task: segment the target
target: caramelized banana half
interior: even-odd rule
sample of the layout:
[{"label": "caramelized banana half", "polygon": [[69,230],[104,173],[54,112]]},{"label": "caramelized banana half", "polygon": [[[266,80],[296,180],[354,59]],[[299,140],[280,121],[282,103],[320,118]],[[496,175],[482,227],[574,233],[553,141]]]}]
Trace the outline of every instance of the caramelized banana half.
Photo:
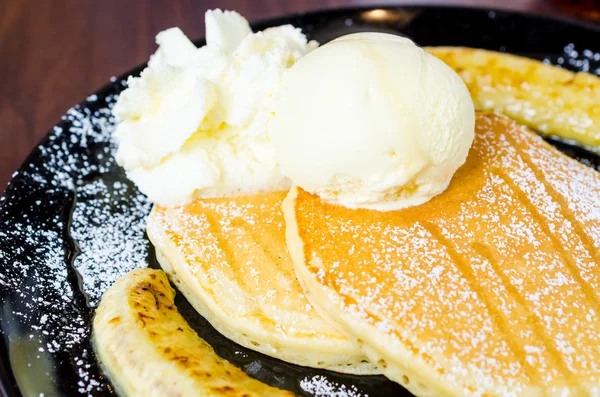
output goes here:
[{"label": "caramelized banana half", "polygon": [[543,134],[574,141],[596,152],[600,152],[600,77],[586,73],[575,73],[528,58],[497,52],[477,49],[456,47],[428,47],[427,51],[442,60],[456,71],[466,83],[477,109],[498,111]]},{"label": "caramelized banana half", "polygon": [[218,356],[211,347],[194,332],[174,306],[175,293],[163,271],[150,269],[137,269],[120,278],[104,295],[96,313],[93,325],[93,340],[97,354],[105,371],[119,392],[127,396],[199,396],[290,397],[292,393],[268,386],[248,376],[238,368]]}]

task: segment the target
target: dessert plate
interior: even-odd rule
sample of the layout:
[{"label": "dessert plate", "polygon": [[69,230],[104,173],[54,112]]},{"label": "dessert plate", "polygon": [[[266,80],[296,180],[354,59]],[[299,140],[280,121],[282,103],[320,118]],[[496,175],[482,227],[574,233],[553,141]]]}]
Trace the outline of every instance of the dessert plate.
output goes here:
[{"label": "dessert plate", "polygon": [[[115,147],[110,137],[114,124],[111,110],[129,75],[140,73],[140,67],[119,78],[71,109],[34,150],[15,174],[0,203],[0,391],[4,396],[63,396],[84,395],[99,396],[113,394],[112,387],[99,368],[90,343],[90,321],[103,291],[121,275],[134,268],[147,265],[158,268],[153,249],[145,235],[145,219],[152,205],[127,179],[112,157]],[[344,34],[363,31],[379,31],[406,35],[422,46],[468,46],[508,52],[539,59],[571,69],[600,74],[600,30],[567,22],[503,11],[444,7],[344,8],[290,16],[254,24],[254,30],[289,23],[302,29],[309,37],[323,43]],[[175,303],[189,323],[219,354],[259,380],[304,396],[390,396],[411,395],[400,386],[380,376],[353,376],[291,365],[239,346],[219,334],[178,294]],[[550,140],[556,147],[587,165],[600,170],[600,156],[568,143]]]}]

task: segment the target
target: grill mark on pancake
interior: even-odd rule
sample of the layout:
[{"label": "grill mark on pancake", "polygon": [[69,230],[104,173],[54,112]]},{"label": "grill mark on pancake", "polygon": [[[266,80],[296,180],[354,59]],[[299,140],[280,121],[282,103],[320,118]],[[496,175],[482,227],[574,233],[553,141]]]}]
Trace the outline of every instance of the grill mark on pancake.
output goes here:
[{"label": "grill mark on pancake", "polygon": [[[533,188],[531,191],[532,192],[536,191],[538,194],[541,193],[540,197],[543,197],[547,202],[553,199],[549,195],[545,195],[548,190],[544,191],[544,186],[541,185],[541,183],[535,180],[535,174],[527,170],[527,165],[520,160],[514,152],[502,153],[502,145],[492,142],[495,144],[489,146],[489,151],[487,146],[479,143],[479,147],[475,146],[474,152],[478,154],[476,158],[478,157],[485,160],[480,160],[480,163],[476,163],[475,165],[483,167],[482,174],[484,174],[486,178],[489,177],[490,166],[494,163],[498,164],[503,162],[502,156],[506,155],[509,165],[516,166],[517,170],[526,170],[525,178],[526,177],[523,181],[520,179],[514,182],[519,184],[523,183],[522,188],[524,189],[535,186],[535,190]],[[547,372],[542,372],[540,368],[538,368],[538,373],[540,377],[544,378],[546,383],[542,384],[548,388],[553,386],[557,388],[565,386],[565,380],[564,376],[556,371],[559,367],[555,363],[554,357],[551,356],[547,350],[543,354],[549,361],[549,366],[552,370]],[[540,213],[544,214],[544,220],[546,217],[551,218],[555,217],[554,220],[558,220],[560,224],[561,229],[571,233],[576,226],[572,226],[562,218],[559,205],[551,202],[552,206],[551,207],[552,211],[546,214],[545,207],[537,207],[540,211]],[[549,328],[545,328],[545,325],[543,317],[538,317],[528,320],[530,321],[539,319],[539,327],[550,336],[550,342],[556,346],[557,350],[564,351],[561,345],[561,341],[554,339],[554,332]],[[549,178],[549,182],[553,182],[557,192],[560,193],[559,198],[563,198],[565,202],[570,204],[574,214],[576,213],[581,209],[586,207],[581,207],[577,201],[571,202],[570,200],[566,200],[564,195],[569,193],[568,189],[564,194],[561,185],[557,185],[555,181]],[[580,357],[582,360],[582,366],[587,372],[587,368],[589,368],[590,363],[593,364],[592,355],[582,355],[579,357],[575,357],[575,360],[573,362],[574,368],[572,372],[579,373],[579,369],[578,360]],[[301,213],[310,215],[312,212],[317,213],[323,214],[327,212],[320,209],[316,211],[307,210],[314,205],[319,203],[318,199],[313,201],[307,200],[310,204],[301,209],[296,211],[296,219],[300,218],[299,214]],[[584,246],[580,243],[577,236],[574,236],[574,241],[577,246],[577,250],[573,252],[573,259],[576,260],[581,256],[587,259],[587,255],[584,250]],[[485,190],[484,194],[489,192],[489,196],[485,197],[491,199],[489,205],[485,203],[484,209],[488,211],[494,208],[494,203],[493,199],[497,198],[496,194],[499,192],[494,192],[492,188],[492,191],[486,192]],[[451,224],[448,224],[444,231],[448,237],[452,233],[457,232],[460,237],[461,235],[461,231],[464,231],[464,229],[458,227],[455,229],[453,229]],[[526,318],[520,319],[519,316],[514,317],[508,315],[509,312],[507,312],[507,317],[511,320],[511,325],[515,319],[523,322],[522,323],[526,328],[529,332],[533,333],[533,330],[527,325],[525,323]],[[510,133],[514,132],[520,134],[525,134],[525,130],[515,130],[515,126],[506,122],[505,129]],[[484,137],[490,140],[495,139],[502,133],[498,132],[492,131],[494,133],[490,133]],[[557,171],[559,171],[559,175],[563,175],[564,172],[570,171],[563,164],[559,164]],[[529,309],[533,311],[536,310],[534,306],[528,299],[530,298],[523,292],[522,298],[526,300],[529,304]],[[527,346],[527,340],[525,336],[523,339],[517,339],[518,344],[523,347]],[[552,241],[548,239],[543,239],[545,246],[550,248],[550,250],[555,250],[552,247]],[[571,298],[567,296],[562,297],[558,297],[558,301],[568,303]],[[581,225],[589,225],[589,221],[584,217],[579,218]],[[530,336],[540,341],[536,343],[541,349],[546,349],[542,343],[543,342],[536,337],[538,336]],[[533,161],[537,161],[535,146],[532,145],[531,153],[533,154]],[[494,369],[492,369],[489,376],[493,376],[497,374],[505,375],[504,370],[503,372],[497,371],[494,372]],[[570,367],[571,363],[569,360],[571,357],[564,355],[565,361]],[[421,212],[417,211],[418,216],[413,217],[415,221],[420,221]],[[575,352],[582,351],[581,346],[577,346],[576,343],[573,347],[575,348]],[[468,250],[468,255],[463,259],[467,260],[470,255],[474,253],[469,247]],[[524,150],[523,146],[525,145],[521,142],[516,153],[519,153],[520,150]],[[572,394],[577,395],[582,392],[576,389],[571,391]],[[573,193],[576,194],[579,187],[577,183],[573,186],[575,187]],[[322,235],[326,237],[327,229],[319,231]],[[556,237],[561,241],[564,241],[562,234],[558,234]],[[516,283],[511,286],[514,286],[515,290],[520,291],[520,287]],[[511,327],[509,331],[513,332],[514,336],[517,336],[516,330]],[[504,268],[505,273],[506,277],[510,275],[508,269],[509,268]],[[556,307],[556,305],[550,301],[547,307]],[[425,218],[430,218],[428,214],[424,210],[423,212]],[[547,153],[550,160],[554,159],[553,158],[552,153]],[[470,197],[468,196],[460,196],[457,194],[458,197],[457,202],[464,197]],[[537,203],[536,198],[530,196],[533,202]],[[514,258],[518,261],[525,262],[522,258],[518,258]],[[546,302],[541,301],[542,307],[546,307]],[[553,312],[547,313],[552,317],[556,316]],[[584,389],[588,386],[584,385],[580,385],[579,388]],[[462,246],[458,247],[459,251],[462,255],[466,255],[460,250]],[[570,270],[566,269],[564,274],[569,275],[569,271]],[[594,242],[594,235],[590,233],[589,238],[590,236]],[[579,318],[579,313],[575,313],[577,321]],[[540,153],[540,161],[545,160]],[[318,245],[315,244],[315,249],[318,253]],[[483,292],[488,293],[490,292],[484,288],[483,288]],[[570,252],[567,248],[571,245],[565,245],[565,249]],[[587,334],[588,330],[583,330],[582,328],[581,333],[585,332]],[[535,249],[529,251],[533,254],[535,254]],[[500,260],[501,256],[496,256],[496,260]],[[540,260],[540,265],[544,264],[543,260],[544,259]],[[532,362],[532,365],[537,366],[536,362]],[[475,210],[472,215],[477,216]],[[548,226],[552,227],[552,224],[548,222]],[[526,359],[530,359],[529,352]],[[582,273],[583,276],[587,276],[587,273]],[[578,337],[572,339],[575,340],[580,340]],[[516,366],[519,363],[514,359]],[[572,167],[573,170],[577,171],[577,168]],[[525,313],[522,310],[523,317],[525,317]],[[490,121],[487,117],[484,121]],[[438,219],[435,215],[432,219]],[[470,270],[475,271],[474,266]],[[365,223],[369,225],[368,219]],[[472,166],[472,163],[467,163],[467,164]],[[530,190],[526,190],[529,195]],[[441,227],[441,222],[437,224]],[[569,327],[567,322],[565,327]],[[475,179],[477,182],[481,182],[479,180]],[[506,207],[497,207],[501,209]],[[501,305],[496,307],[500,309]],[[568,332],[566,334],[574,335]],[[461,178],[460,181],[466,180]],[[590,284],[595,285],[595,283],[593,282]],[[509,192],[509,196],[513,194]],[[516,200],[516,196],[512,198]],[[524,230],[516,230],[520,232]],[[594,267],[590,266],[590,270]],[[507,370],[506,374],[510,374]],[[477,190],[478,193],[482,190]],[[496,303],[496,300],[491,301]],[[553,165],[549,163],[548,166]],[[311,234],[307,232],[308,236]],[[573,384],[570,386],[574,388]],[[465,178],[462,174],[461,177]],[[427,204],[423,207],[426,208]],[[530,219],[529,215],[526,216]],[[545,171],[545,168],[541,169]],[[561,180],[557,180],[558,183]],[[556,197],[556,193],[555,195],[552,197]],[[300,199],[299,202],[303,202]],[[308,226],[311,226],[310,222]],[[509,250],[512,247],[508,247]],[[554,254],[556,255],[558,260],[558,255]],[[476,279],[475,282],[479,282]],[[558,320],[562,320],[559,317]],[[567,342],[571,342],[569,339]],[[303,197],[306,199],[307,196]],[[480,335],[479,331],[477,334]],[[486,123],[491,125],[491,123]],[[507,190],[509,189],[505,186]],[[436,207],[432,205],[431,207]],[[507,298],[511,299],[509,296]],[[484,369],[487,371],[487,368]],[[489,186],[485,186],[486,188]],[[587,203],[583,203],[584,205]],[[369,275],[372,273],[368,273]],[[535,259],[538,260],[539,258]],[[483,285],[480,286],[484,287]],[[589,279],[591,281],[593,280]],[[482,304],[483,307],[483,301]],[[517,308],[518,311],[518,305]]]},{"label": "grill mark on pancake", "polygon": [[[224,253],[227,262],[235,275],[231,278],[235,283],[240,285],[242,289],[247,291],[254,290],[255,287],[247,282],[253,277],[246,277],[241,270],[242,267],[253,268],[254,264],[249,266],[242,258],[237,258],[234,252],[242,249],[252,254],[256,261],[260,261],[260,253],[265,254],[267,262],[278,264],[283,260],[275,253],[267,248],[271,245],[267,241],[281,241],[281,236],[277,236],[271,228],[266,227],[258,229],[256,224],[252,224],[247,220],[251,218],[247,213],[248,207],[242,204],[238,208],[240,212],[236,215],[225,215],[210,205],[203,206],[202,213],[206,218],[209,225],[209,232],[214,236],[218,243],[219,251]],[[264,326],[269,326],[276,330],[278,323],[268,316],[257,301],[259,299],[255,296],[248,301],[248,312],[245,317],[253,319]],[[229,234],[224,232],[219,220],[224,219],[229,220],[229,228],[236,228],[235,233],[242,235],[245,244],[241,247]],[[279,265],[271,268],[270,278],[289,278]],[[284,326],[285,335],[291,335],[292,331]],[[300,332],[294,332],[294,336],[301,336]],[[266,237],[266,239],[259,238]]]},{"label": "grill mark on pancake", "polygon": [[[229,239],[223,236],[222,230],[218,220],[215,214],[209,209],[205,208],[202,212],[206,220],[206,223],[208,227],[208,232],[214,237],[218,244],[218,251],[223,254],[226,260],[227,264],[231,267],[235,267],[237,261],[233,253],[236,250],[231,249],[232,243]],[[236,281],[244,284],[242,279]]]},{"label": "grill mark on pancake", "polygon": [[[561,215],[567,220],[584,247],[588,252],[593,261],[598,265],[598,252],[593,240],[585,231],[578,219],[569,207],[566,201],[554,188],[548,181],[546,177],[540,169],[533,163],[531,154],[524,150],[518,150],[517,155],[528,167],[534,174],[536,178],[544,187],[551,199],[559,205]],[[505,134],[507,142],[513,147],[518,147],[516,140],[509,134]]]},{"label": "grill mark on pancake", "polygon": [[[526,208],[530,213],[537,225],[542,231],[551,241],[553,246],[558,253],[562,261],[567,267],[582,290],[587,299],[598,314],[598,305],[593,292],[589,285],[580,275],[572,257],[565,250],[561,243],[556,236],[547,226],[544,217],[530,201],[522,190],[509,178],[501,172],[496,172],[495,175],[501,178],[514,193],[518,199]],[[559,366],[559,370],[571,385],[575,385],[581,394],[579,395],[589,395],[586,391],[579,386],[577,379],[569,368],[559,351],[555,348],[553,343],[547,343],[544,332],[543,334],[544,326],[539,321],[537,316],[533,316],[536,326],[534,329],[542,338],[551,356]]]},{"label": "grill mark on pancake", "polygon": [[[250,225],[244,218],[236,217],[231,220],[231,225],[234,226],[243,233],[246,240],[253,244],[247,250],[258,250],[266,256],[269,262],[277,265],[271,268],[270,278],[283,278],[289,280],[290,284],[296,280],[291,278],[282,270],[281,262],[284,260],[271,250],[267,248],[270,246],[268,241],[277,241],[282,238],[274,234],[271,228],[262,228],[257,231],[256,226]],[[252,315],[262,323],[267,323],[275,328],[277,327],[277,323],[263,313],[263,311],[258,304]],[[288,329],[284,328],[286,335],[292,332]]]},{"label": "grill mark on pancake", "polygon": [[[218,243],[219,250],[225,257],[227,263],[234,273],[239,276],[233,278],[234,282],[240,285],[243,290],[253,290],[254,287],[247,283],[248,278],[239,275],[241,273],[239,269],[242,264],[240,260],[235,256],[234,252],[242,247],[235,246],[237,244],[225,235],[220,225],[218,216],[213,209],[207,206],[203,208],[202,214],[205,215],[209,231],[214,237]],[[264,313],[257,304],[253,298],[245,302],[249,307],[248,315],[250,315],[259,321],[266,323],[263,317],[265,317]],[[243,231],[246,237],[253,235],[246,230],[250,227],[242,218],[234,217],[240,221],[231,223]]]},{"label": "grill mark on pancake", "polygon": [[[550,338],[543,332],[543,327],[536,316],[528,309],[526,302],[521,295],[501,269],[488,246],[477,241],[471,245],[475,252],[489,262],[490,266],[497,277],[501,280],[502,284],[509,294],[525,312],[526,316],[525,320],[527,324],[535,333],[549,352],[552,354],[554,349]],[[519,352],[518,358],[521,364],[526,370],[528,377],[546,393],[546,389],[543,385],[540,375],[536,368],[530,365],[526,358],[527,355],[523,347],[515,339],[515,350]]]},{"label": "grill mark on pancake", "polygon": [[[204,222],[207,227],[207,233],[209,233],[217,240],[218,251],[224,255],[226,262],[235,274],[240,272],[235,268],[239,268],[240,261],[236,258],[234,253],[235,243],[224,234],[219,221],[219,216],[216,214],[214,209],[207,205],[203,205],[201,212],[204,218]],[[246,305],[252,305],[254,310],[250,310],[244,317],[252,317],[263,324],[269,323],[263,313],[260,311],[252,300],[247,300]],[[238,221],[232,224],[243,231],[245,235],[249,235],[246,229],[248,225],[241,218],[232,218]],[[247,290],[251,289],[245,281],[246,277],[234,277],[233,282],[240,284],[241,288]]]},{"label": "grill mark on pancake", "polygon": [[[488,295],[478,282],[470,265],[467,261],[457,250],[453,242],[445,237],[440,227],[430,222],[422,222],[424,228],[442,245],[446,248],[448,254],[459,271],[483,304],[491,317],[497,320],[492,322],[505,337],[504,338],[509,348],[517,359],[522,367],[532,369],[526,359],[526,355],[524,350],[511,334],[510,329],[510,325],[506,315],[495,307]],[[531,375],[532,371],[525,370],[525,373],[530,380],[534,381]]]},{"label": "grill mark on pancake", "polygon": [[[253,243],[255,247],[265,254],[272,263],[280,263],[284,259],[280,257],[267,247],[271,246],[267,241],[277,241],[282,238],[273,233],[272,228],[261,228],[260,233],[257,233],[256,227],[248,224],[248,222],[242,218],[236,217],[231,220],[231,225],[236,227],[244,233],[245,237]],[[277,272],[283,274],[280,267],[276,267],[272,270]]]},{"label": "grill mark on pancake", "polygon": [[581,288],[586,298],[596,313],[600,313],[600,305],[598,302],[598,298],[593,289],[585,279],[581,275],[577,266],[576,262],[570,254],[565,249],[556,234],[551,231],[548,226],[544,216],[528,198],[526,194],[519,188],[517,184],[501,172],[496,172],[495,175],[501,178],[506,185],[513,191],[519,200],[531,214],[537,225],[542,231],[551,241],[553,246],[559,255],[562,261],[569,270],[575,280]]}]

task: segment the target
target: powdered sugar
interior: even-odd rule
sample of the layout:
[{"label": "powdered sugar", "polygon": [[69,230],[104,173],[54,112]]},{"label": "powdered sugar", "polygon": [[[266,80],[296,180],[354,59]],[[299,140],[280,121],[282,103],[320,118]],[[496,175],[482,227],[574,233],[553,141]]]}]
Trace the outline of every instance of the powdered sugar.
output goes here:
[{"label": "powdered sugar", "polygon": [[[5,265],[0,274],[0,292],[11,312],[2,318],[2,330],[14,338],[10,341],[11,364],[16,371],[43,376],[46,382],[32,382],[32,395],[105,395],[108,391],[106,381],[97,365],[90,342],[90,320],[102,294],[119,276],[136,267],[145,266],[148,253],[148,243],[144,235],[146,217],[152,205],[127,179],[113,159],[114,145],[110,137],[114,124],[110,109],[116,98],[99,93],[88,102],[69,110],[59,125],[55,127],[48,139],[40,144],[32,157],[31,165],[17,173],[6,194],[0,201],[0,259]],[[312,375],[305,378],[290,378],[285,381],[304,395],[359,396],[354,387],[348,387],[352,380],[343,375]],[[390,388],[382,378],[376,378],[382,389]],[[17,341],[13,336],[19,332],[24,333]],[[273,374],[279,380],[278,370],[274,369]],[[249,358],[239,358],[238,365]],[[123,87],[119,81],[116,91]],[[393,391],[385,395],[396,395]]]},{"label": "powdered sugar", "polygon": [[[312,291],[321,290],[338,296],[342,313],[328,312],[336,319],[343,322],[387,361],[392,376],[413,360],[419,360],[443,374],[445,384],[468,395],[493,391],[503,395],[529,385],[567,384],[579,394],[582,383],[596,381],[600,354],[595,347],[600,344],[598,294],[600,280],[597,248],[600,244],[600,211],[597,199],[600,189],[598,173],[550,150],[536,137],[503,118],[491,115],[479,115],[476,137],[468,162],[443,195],[421,206],[394,213],[339,210],[300,192],[296,208],[296,217],[304,244],[306,258],[312,261],[312,276],[302,278]],[[406,346],[408,354],[396,346]]]},{"label": "powdered sugar", "polygon": [[347,387],[330,381],[325,377],[317,374],[316,376],[304,378],[300,383],[301,388],[315,396],[320,397],[368,397],[368,394],[364,394],[358,391],[358,389],[354,386]]},{"label": "powdered sugar", "polygon": [[[120,275],[133,268],[145,265],[148,244],[144,237],[144,219],[151,205],[126,179],[113,160],[114,146],[109,137],[114,125],[110,110],[124,82],[113,76],[113,87],[87,98],[87,102],[70,110],[52,131],[48,139],[41,143],[22,169],[13,175],[14,179],[0,203],[0,298],[4,312],[0,313],[1,327],[6,336],[0,343],[6,343],[10,351],[10,363],[21,382],[27,382],[30,395],[103,395],[109,392],[96,363],[89,341],[90,334],[89,321],[102,292]],[[305,395],[334,396],[365,396],[352,387],[329,380],[335,377],[318,375],[303,377],[299,375],[300,386]],[[547,59],[570,68],[600,72],[597,67],[600,56],[597,52],[568,45],[564,57]],[[525,347],[530,366],[539,365],[544,349],[534,344]],[[557,272],[547,282],[552,289],[568,285],[569,272]],[[425,275],[432,284],[439,284],[447,274],[440,271],[438,265]],[[397,273],[397,281],[412,289],[416,279],[412,273]],[[537,308],[543,309],[544,295],[540,292],[525,297]],[[574,347],[559,338],[557,348],[569,355]],[[487,342],[475,333],[472,344]],[[511,275],[516,285],[522,285],[526,281]],[[360,246],[349,247],[350,255],[361,250]],[[383,250],[375,260],[383,259],[390,253]],[[494,223],[497,214],[490,212],[489,221]],[[271,371],[278,380],[284,376],[279,372]],[[593,273],[582,275],[593,282]],[[65,379],[73,380],[65,384],[58,384]]]},{"label": "powdered sugar", "polygon": [[[16,173],[0,204],[0,258],[5,264],[0,279],[5,306],[13,308],[3,316],[2,330],[14,336],[18,328],[27,331],[19,341],[10,340],[11,364],[16,374],[20,365],[26,365],[30,372],[44,367],[46,376],[57,370],[71,374],[73,381],[70,385],[51,384],[57,379],[50,376],[47,383],[32,387],[47,394],[58,388],[66,393],[95,394],[106,390],[106,385],[98,369],[90,343],[90,319],[102,293],[119,276],[136,267],[145,265],[148,244],[144,237],[145,217],[151,208],[148,200],[131,185],[123,181],[124,177],[113,160],[114,145],[110,140],[115,121],[110,112],[118,94],[99,94],[89,96],[87,102],[70,109],[46,140],[39,145],[27,167]],[[66,359],[68,364],[59,364]]]},{"label": "powdered sugar", "polygon": [[114,283],[118,277],[135,268],[146,266],[148,243],[143,237],[145,230],[145,218],[152,206],[145,196],[139,194],[133,186],[105,177],[78,186],[78,200],[73,216],[71,234],[79,246],[80,252],[75,262],[75,266],[82,278],[84,292],[89,296],[90,304],[96,307],[103,292]]},{"label": "powdered sugar", "polygon": [[600,52],[596,52],[589,49],[585,49],[577,48],[574,43],[570,43],[564,47],[563,54],[557,57],[547,57],[543,59],[543,62],[547,64],[553,64],[573,70],[584,72],[593,73],[600,75]]}]

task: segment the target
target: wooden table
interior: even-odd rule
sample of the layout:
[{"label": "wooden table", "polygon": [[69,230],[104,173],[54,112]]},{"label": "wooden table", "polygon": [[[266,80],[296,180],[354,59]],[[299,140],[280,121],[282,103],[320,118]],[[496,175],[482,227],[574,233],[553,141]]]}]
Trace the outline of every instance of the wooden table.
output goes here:
[{"label": "wooden table", "polygon": [[5,0],[0,2],[0,133],[0,194],[4,189],[12,174],[35,145],[67,109],[108,82],[111,76],[118,75],[138,64],[145,62],[155,50],[154,35],[167,27],[178,26],[192,39],[203,36],[203,14],[209,8],[235,9],[251,21],[296,12],[323,8],[377,4],[456,4],[552,14],[557,13],[547,0],[451,0],[444,1],[334,0],[104,0]]}]

